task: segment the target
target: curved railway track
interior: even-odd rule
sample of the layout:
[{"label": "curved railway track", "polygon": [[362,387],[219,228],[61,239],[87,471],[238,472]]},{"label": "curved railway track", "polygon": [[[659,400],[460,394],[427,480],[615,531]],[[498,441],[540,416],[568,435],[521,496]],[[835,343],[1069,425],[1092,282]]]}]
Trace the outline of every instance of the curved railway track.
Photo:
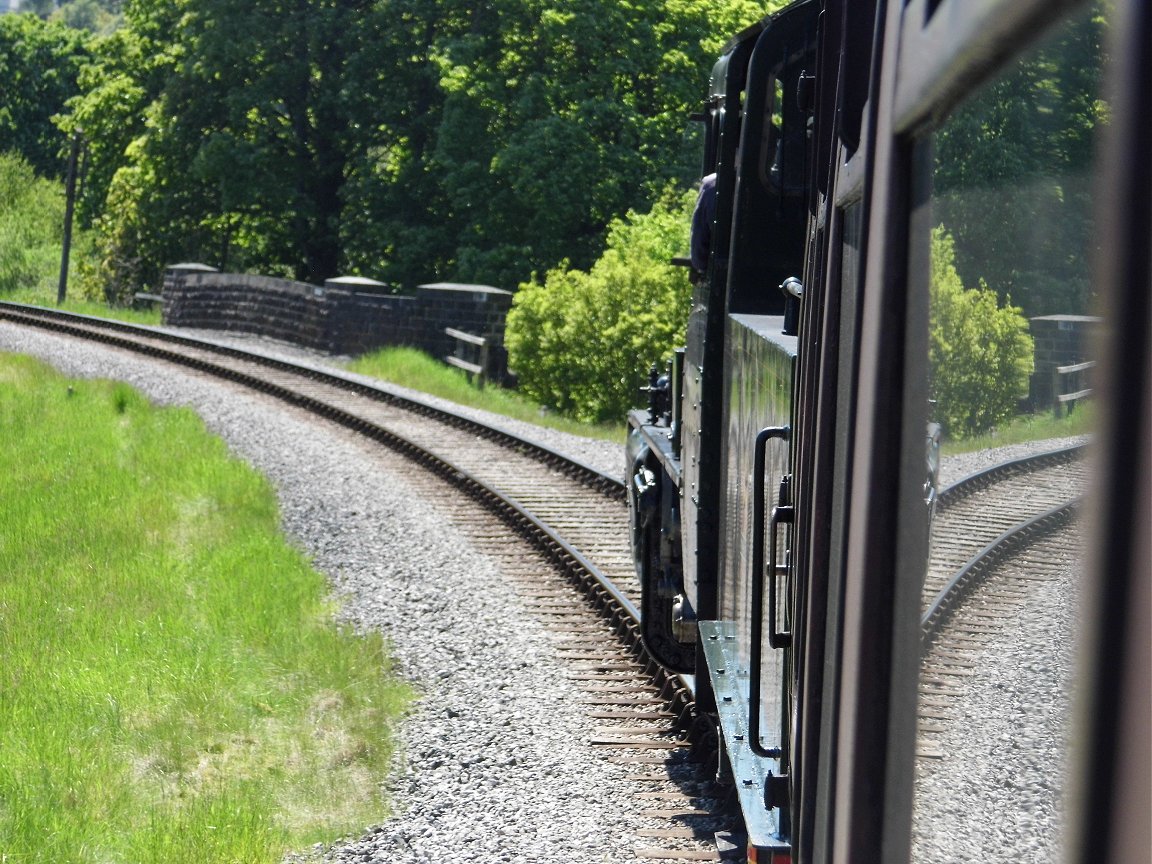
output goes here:
[{"label": "curved railway track", "polygon": [[1023,527],[1047,514],[1065,510],[1082,492],[1086,479],[1083,445],[1041,453],[999,464],[957,482],[941,493],[934,518],[931,552],[923,592],[924,625],[937,630],[944,611],[963,593],[958,578],[965,582],[965,571],[979,568],[981,560],[994,554],[994,548],[1021,542],[1010,537],[1039,533],[1042,526]]},{"label": "curved railway track", "polygon": [[937,760],[947,755],[938,743],[953,718],[955,705],[965,697],[967,680],[982,672],[981,654],[1011,627],[1013,619],[1024,605],[1031,603],[1038,587],[1068,573],[1068,553],[1078,544],[1074,524],[1076,506],[1088,479],[1083,445],[1046,452],[1004,463],[960,481],[942,493],[934,522],[932,551],[924,588],[921,627],[924,652],[920,675],[918,756]]},{"label": "curved railway track", "polygon": [[[638,810],[646,825],[639,830],[637,857],[658,860],[709,860],[718,857],[714,833],[733,826],[710,772],[700,764],[687,737],[692,697],[691,680],[667,674],[648,658],[638,636],[639,590],[629,550],[627,510],[621,481],[514,434],[326,369],[271,358],[208,341],[123,323],[0,302],[0,319],[132,351],[258,390],[389,446],[423,467],[420,483],[449,484],[482,506],[454,508],[453,519],[516,582],[555,637],[557,652],[571,662],[569,676],[596,727],[588,740],[610,760],[625,764],[637,786]],[[427,494],[445,496],[442,486]],[[510,531],[524,542],[509,542]]]}]

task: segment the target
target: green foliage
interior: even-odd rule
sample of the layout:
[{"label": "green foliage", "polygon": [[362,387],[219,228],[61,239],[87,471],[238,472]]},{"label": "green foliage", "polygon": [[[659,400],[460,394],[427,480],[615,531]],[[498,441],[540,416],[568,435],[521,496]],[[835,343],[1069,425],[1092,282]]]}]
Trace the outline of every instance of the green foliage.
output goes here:
[{"label": "green foliage", "polygon": [[506,337],[510,363],[518,374],[521,389],[546,406],[586,422],[617,420],[638,402],[649,367],[666,359],[675,346],[682,343],[689,310],[690,287],[685,269],[671,266],[670,259],[686,250],[689,216],[695,197],[690,193],[662,198],[648,214],[629,213],[624,219],[614,220],[609,229],[606,252],[587,272],[564,266],[549,271],[542,282],[535,281],[521,286],[508,317]]},{"label": "green foliage", "polygon": [[[31,166],[18,154],[0,154],[0,293],[13,301],[45,305],[55,303],[58,293],[65,205],[63,183],[36,176]],[[68,300],[99,288],[92,277],[96,262],[92,233],[74,222],[69,260]],[[72,310],[91,313],[91,307]]]},{"label": "green foliage", "polygon": [[[705,0],[661,0],[605,3],[600,0],[502,0],[492,12],[475,16],[471,27],[439,41],[436,58],[443,109],[429,163],[441,183],[444,218],[439,220],[451,255],[442,265],[464,280],[511,286],[564,260],[577,269],[588,269],[600,254],[609,222],[629,210],[646,210],[670,179],[694,178],[699,169],[697,153],[685,154],[680,145],[688,113],[702,97],[711,64],[723,38],[764,14],[763,5]],[[396,261],[402,282],[421,261]]]},{"label": "green foliage", "polygon": [[102,273],[115,297],[156,281],[162,268],[178,259],[318,281],[339,272],[369,275],[409,287],[438,277],[511,286],[566,259],[586,269],[599,254],[610,220],[630,209],[645,209],[669,178],[683,179],[696,169],[681,147],[686,116],[703,94],[708,69],[723,39],[767,11],[749,0],[652,0],[608,3],[601,0],[499,0],[479,6],[465,0],[324,0],[304,4],[283,0],[134,0],[124,6],[125,26],[98,44],[98,62],[87,70],[65,127],[83,127],[90,142],[91,170],[82,213],[101,229],[106,252]]},{"label": "green foliage", "polygon": [[344,95],[355,84],[344,77],[349,56],[355,56],[380,21],[361,22],[361,3],[345,0],[301,4],[273,0],[244,4],[218,0],[189,0],[178,4],[138,0],[124,10],[128,26],[102,45],[100,66],[91,72],[84,97],[74,102],[72,123],[99,129],[100,146],[93,149],[92,206],[106,242],[105,275],[115,296],[156,282],[163,267],[177,260],[204,260],[228,270],[249,270],[319,282],[338,272],[341,192],[346,171],[351,120],[344,109]]},{"label": "green foliage", "polygon": [[2,14],[0,18],[0,100],[0,140],[6,150],[19,152],[41,176],[62,178],[66,169],[64,152],[68,139],[53,122],[53,117],[63,111],[67,100],[79,93],[78,77],[81,67],[91,58],[90,41],[86,34],[57,23],[47,23],[32,14]]},{"label": "green foliage", "polygon": [[481,409],[495,414],[572,434],[619,442],[624,438],[624,427],[622,423],[590,425],[552,414],[528,399],[519,391],[505,389],[491,384],[480,388],[464,372],[414,348],[404,347],[388,347],[360,356],[347,364],[350,370],[461,404]]},{"label": "green foliage", "polygon": [[931,396],[936,402],[935,417],[949,438],[966,438],[987,432],[1013,416],[1019,398],[1026,394],[1028,378],[1032,371],[1033,347],[1026,320],[1018,307],[998,305],[996,294],[982,281],[976,289],[965,289],[955,266],[955,242],[950,234],[941,226],[933,230],[931,241],[931,302],[929,355]]},{"label": "green foliage", "polygon": [[13,154],[0,154],[0,293],[8,294],[14,291],[33,288],[42,280],[59,272],[64,204],[63,190],[59,183],[36,177],[31,166],[20,156]]},{"label": "green foliage", "polygon": [[1102,47],[1105,36],[1104,16],[1096,15],[1085,25],[1079,17],[1060,28],[1040,49],[959,109],[937,137],[934,205],[937,218],[949,227],[955,238],[956,266],[966,285],[987,277],[1003,304],[1010,295],[1028,317],[1051,314],[1087,314],[1091,299],[1092,171],[1094,137],[1107,119],[1106,105],[1099,100]]},{"label": "green foliage", "polygon": [[71,28],[84,30],[94,34],[108,35],[119,27],[122,20],[120,13],[121,0],[64,0],[51,15],[49,20],[58,21]]}]

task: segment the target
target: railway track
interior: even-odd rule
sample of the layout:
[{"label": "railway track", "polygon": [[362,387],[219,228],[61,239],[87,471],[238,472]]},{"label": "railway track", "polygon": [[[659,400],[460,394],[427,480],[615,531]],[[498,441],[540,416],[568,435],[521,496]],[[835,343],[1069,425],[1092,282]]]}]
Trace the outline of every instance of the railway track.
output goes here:
[{"label": "railway track", "polygon": [[922,607],[926,621],[937,621],[941,616],[941,609],[959,596],[951,584],[962,570],[977,559],[986,558],[990,547],[1034,518],[1065,507],[1082,493],[1086,480],[1083,445],[1060,449],[1002,463],[961,480],[941,493],[934,518],[931,552],[923,590]]},{"label": "railway track", "polygon": [[983,670],[982,655],[1013,626],[1013,620],[1026,604],[1032,603],[1038,588],[1068,574],[1068,556],[1078,543],[1074,522],[1076,506],[1088,478],[1083,446],[1051,451],[1001,464],[961,481],[942,493],[933,528],[932,552],[924,589],[921,626],[924,649],[920,679],[917,753],[922,759],[942,759],[948,755],[940,743],[967,692],[967,682]]},{"label": "railway track", "polygon": [[429,487],[428,495],[464,494],[482,506],[454,508],[453,518],[478,547],[497,561],[553,635],[558,654],[570,661],[569,678],[593,725],[587,742],[610,760],[625,765],[636,788],[638,812],[644,823],[637,836],[637,857],[655,860],[714,860],[722,856],[714,836],[733,827],[722,795],[687,737],[692,696],[690,681],[666,673],[648,659],[637,633],[639,592],[628,544],[628,523],[622,483],[596,470],[515,435],[318,367],[289,363],[218,344],[131,325],[0,302],[0,319],[136,352],[263,392],[389,446],[428,470],[414,473],[417,482],[452,485],[454,492]]}]

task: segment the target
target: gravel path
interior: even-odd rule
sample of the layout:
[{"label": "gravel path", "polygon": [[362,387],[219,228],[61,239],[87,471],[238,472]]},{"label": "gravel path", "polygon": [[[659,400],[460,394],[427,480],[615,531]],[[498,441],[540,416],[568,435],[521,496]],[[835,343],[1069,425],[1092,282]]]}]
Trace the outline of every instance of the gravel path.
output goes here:
[{"label": "gravel path", "polygon": [[[470,549],[467,540],[445,525],[435,503],[411,498],[391,454],[382,454],[348,434],[309,422],[293,409],[118,352],[0,323],[0,349],[43,357],[68,376],[116,378],[133,384],[158,403],[189,405],[240,456],[270,478],[279,495],[285,532],[311,555],[342,601],[342,617],[361,628],[381,630],[392,643],[398,671],[416,685],[422,697],[399,733],[401,752],[390,791],[395,816],[330,849],[303,850],[296,860],[416,862],[463,860],[482,862],[613,862],[632,858],[635,823],[626,814],[637,809],[620,768],[582,744],[593,728],[555,672],[560,665],[539,622],[523,619],[516,591],[502,582],[493,562]],[[616,445],[597,443],[604,462],[620,459]]]}]

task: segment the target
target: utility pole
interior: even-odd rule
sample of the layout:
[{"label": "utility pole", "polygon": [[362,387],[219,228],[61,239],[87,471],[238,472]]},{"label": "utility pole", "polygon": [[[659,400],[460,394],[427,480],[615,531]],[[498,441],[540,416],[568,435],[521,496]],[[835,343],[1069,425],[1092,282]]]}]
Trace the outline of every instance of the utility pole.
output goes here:
[{"label": "utility pole", "polygon": [[77,163],[78,163],[82,131],[78,128],[73,134],[68,164],[66,184],[66,204],[60,273],[57,298],[57,305],[63,304],[66,295],[72,228],[76,191]]}]

